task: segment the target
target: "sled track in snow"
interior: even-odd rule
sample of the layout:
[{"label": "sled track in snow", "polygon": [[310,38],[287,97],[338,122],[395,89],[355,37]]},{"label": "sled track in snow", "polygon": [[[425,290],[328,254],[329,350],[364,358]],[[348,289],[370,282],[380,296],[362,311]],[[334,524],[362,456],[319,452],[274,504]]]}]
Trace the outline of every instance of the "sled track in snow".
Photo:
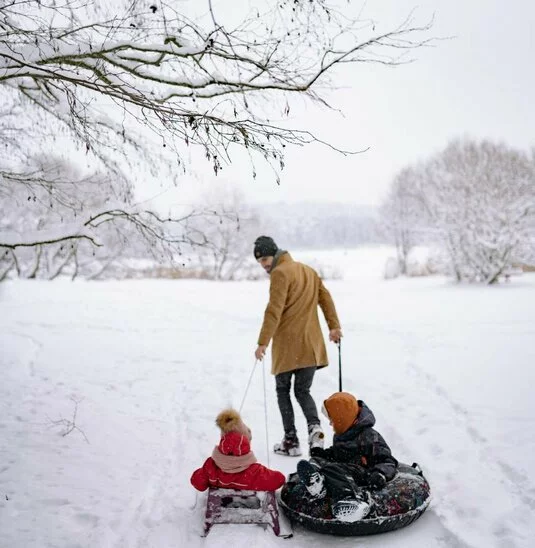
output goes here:
[{"label": "sled track in snow", "polygon": [[[184,528],[195,540],[199,538],[202,530],[199,514],[202,505],[203,495],[197,494],[189,484],[189,478],[192,471],[190,465],[184,466],[188,460],[186,440],[195,440],[195,444],[203,445],[198,432],[191,429],[201,411],[198,407],[203,405],[202,388],[191,378],[180,378],[166,405],[166,414],[172,427],[167,451],[163,454],[155,456],[156,471],[150,478],[146,487],[125,511],[120,522],[116,529],[115,539],[111,545],[117,548],[146,548],[150,546],[164,546],[167,539],[171,536],[176,546],[189,546],[193,540],[184,536]],[[222,369],[217,379],[222,391],[232,392],[227,376]],[[186,501],[179,495],[185,491],[192,495]],[[187,377],[191,374],[185,366],[182,373]],[[215,430],[204,435],[212,437]],[[175,538],[178,533],[181,532],[181,538]],[[186,526],[179,523],[182,519]]]},{"label": "sled track in snow", "polygon": [[433,392],[439,396],[454,413],[457,416],[466,424],[466,430],[470,438],[485,451],[485,459],[495,465],[503,474],[508,480],[515,493],[520,497],[521,501],[531,509],[535,511],[535,488],[531,483],[529,478],[516,470],[505,462],[493,455],[493,449],[485,436],[481,434],[475,426],[471,423],[469,411],[464,407],[453,399],[445,389],[441,386],[433,375],[422,370],[423,369],[411,362],[407,366],[408,370],[425,383]]},{"label": "sled track in snow", "polygon": [[27,359],[25,364],[31,377],[34,377],[36,373],[35,366],[35,362],[38,355],[44,346],[42,342],[30,335],[16,331],[6,331],[9,335],[21,338],[30,342],[32,346],[32,350],[29,357]]},{"label": "sled track in snow", "polygon": [[154,467],[155,471],[149,478],[145,487],[124,511],[118,524],[112,527],[113,531],[111,538],[105,545],[120,548],[143,548],[154,545],[150,539],[161,520],[169,519],[169,515],[173,510],[171,506],[173,495],[177,488],[176,476],[181,471],[180,461],[181,449],[178,445],[180,440],[184,438],[184,425],[178,419],[182,411],[180,401],[187,397],[182,390],[175,389],[166,402],[163,415],[167,418],[170,425],[169,443],[166,452],[154,456]]}]

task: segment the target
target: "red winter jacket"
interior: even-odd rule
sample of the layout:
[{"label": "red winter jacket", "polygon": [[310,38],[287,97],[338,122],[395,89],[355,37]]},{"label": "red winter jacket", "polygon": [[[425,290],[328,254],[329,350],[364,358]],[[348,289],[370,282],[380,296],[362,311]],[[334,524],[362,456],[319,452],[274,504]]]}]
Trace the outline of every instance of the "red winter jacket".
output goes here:
[{"label": "red winter jacket", "polygon": [[[226,472],[217,466],[213,458],[209,457],[202,466],[193,473],[190,482],[198,491],[205,491],[208,487],[263,491],[272,491],[277,489],[285,483],[285,476],[280,472],[272,470],[256,462],[248,466],[245,470],[238,472]],[[223,436],[218,447],[220,453],[228,458],[244,456],[250,453],[250,445],[247,437],[235,432],[230,432]]]}]

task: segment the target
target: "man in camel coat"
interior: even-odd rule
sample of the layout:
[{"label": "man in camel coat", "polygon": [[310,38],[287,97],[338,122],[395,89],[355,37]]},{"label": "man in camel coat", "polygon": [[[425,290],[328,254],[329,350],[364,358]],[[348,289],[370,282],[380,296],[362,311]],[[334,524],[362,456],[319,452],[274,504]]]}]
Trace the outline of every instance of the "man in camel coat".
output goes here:
[{"label": "man in camel coat", "polygon": [[323,435],[316,405],[310,393],[315,371],[328,365],[327,353],[319,321],[318,304],[321,308],[329,329],[329,339],[338,344],[342,335],[339,321],[331,295],[316,272],[307,265],[294,261],[288,252],[278,248],[273,239],[267,236],[261,236],[255,241],[254,255],[257,261],[270,276],[270,295],[258,341],[255,357],[259,360],[263,359],[267,347],[272,341],[272,372],[275,376],[277,397],[285,434],[281,443],[274,446],[275,453],[299,457],[301,452],[297,435],[293,408],[290,395],[292,377],[294,377],[294,394],[307,420],[310,447],[323,447]]}]

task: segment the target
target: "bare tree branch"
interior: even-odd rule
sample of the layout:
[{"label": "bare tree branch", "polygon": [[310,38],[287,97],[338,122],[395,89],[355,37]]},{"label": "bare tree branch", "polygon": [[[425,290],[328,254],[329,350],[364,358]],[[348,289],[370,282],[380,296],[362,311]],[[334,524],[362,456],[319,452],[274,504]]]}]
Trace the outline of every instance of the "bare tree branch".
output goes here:
[{"label": "bare tree branch", "polygon": [[[350,67],[365,63],[396,65],[410,61],[406,54],[432,43],[429,33],[432,24],[415,24],[412,14],[394,30],[377,33],[373,22],[352,18],[328,1],[268,0],[253,8],[248,3],[240,20],[223,10],[217,12],[211,1],[160,2],[152,7],[135,0],[13,0],[0,3],[0,142],[9,152],[0,158],[0,207],[7,219],[0,227],[0,246],[11,251],[19,273],[36,275],[46,268],[46,278],[72,268],[76,277],[95,255],[90,275],[111,261],[112,247],[119,257],[130,244],[130,252],[140,245],[159,257],[171,257],[185,245],[207,246],[206,235],[196,229],[192,214],[175,219],[133,205],[133,185],[141,165],[153,178],[176,180],[186,170],[188,147],[198,147],[216,174],[243,152],[250,159],[254,178],[258,159],[270,167],[278,184],[284,167],[286,147],[319,143],[345,155],[365,152],[325,142],[321,137],[295,127],[288,120],[292,96],[300,96],[330,108],[325,94],[333,77],[342,78]],[[50,157],[67,141],[80,162],[91,167],[79,174],[66,162],[51,162]]]},{"label": "bare tree branch", "polygon": [[[74,16],[68,1],[63,5],[43,0],[39,13],[30,5],[18,6],[18,25],[14,25],[14,4],[0,8],[0,14],[4,15],[4,34],[0,33],[0,84],[13,86],[45,108],[44,98],[52,105],[59,103],[69,94],[81,97],[106,97],[125,107],[130,106],[129,115],[160,133],[167,132],[182,141],[204,146],[212,161],[224,143],[250,148],[268,160],[274,156],[277,161],[284,155],[280,144],[303,144],[320,140],[314,135],[272,125],[249,108],[247,95],[269,97],[271,93],[303,94],[326,104],[315,89],[316,85],[338,65],[368,63],[395,65],[406,61],[398,55],[430,44],[434,40],[426,36],[432,23],[417,25],[410,17],[392,31],[376,34],[369,30],[363,22],[343,18],[325,2],[309,5],[285,1],[274,3],[273,11],[246,16],[240,26],[229,30],[216,19],[212,3],[208,2],[211,24],[194,20],[163,2],[156,13],[142,12],[135,15],[144,25],[134,24],[132,14],[135,4],[131,4],[124,17],[98,21],[99,5],[98,0],[88,0],[80,14]],[[220,100],[228,95],[238,95],[226,106]],[[364,40],[356,39],[367,30],[370,37]],[[217,139],[207,136],[211,131],[217,135]],[[82,21],[82,14],[92,22]]]}]

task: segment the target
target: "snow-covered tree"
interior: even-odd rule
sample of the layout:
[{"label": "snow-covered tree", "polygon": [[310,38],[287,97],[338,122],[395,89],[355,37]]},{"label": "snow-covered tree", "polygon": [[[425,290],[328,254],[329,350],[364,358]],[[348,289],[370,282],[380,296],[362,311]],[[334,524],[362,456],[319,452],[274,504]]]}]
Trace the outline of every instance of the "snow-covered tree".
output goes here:
[{"label": "snow-covered tree", "polygon": [[419,195],[430,222],[429,231],[443,243],[449,255],[452,270],[458,280],[464,279],[492,284],[511,267],[520,254],[534,256],[535,224],[535,161],[527,153],[499,144],[486,141],[457,140],[449,144],[446,149],[416,168],[418,172],[414,192]]},{"label": "snow-covered tree", "polygon": [[223,280],[231,280],[249,276],[252,256],[253,242],[259,234],[259,224],[258,215],[254,208],[247,204],[242,193],[235,188],[225,186],[215,189],[205,196],[202,202],[205,214],[192,219],[190,226],[198,231],[196,238],[200,238],[203,245],[198,247],[197,257],[204,272],[214,279]]},{"label": "snow-covered tree", "polygon": [[5,278],[10,269],[22,277],[33,278],[37,277],[53,279],[68,268],[74,277],[79,274],[91,277],[100,274],[123,254],[135,255],[143,245],[145,254],[154,251],[155,244],[173,241],[170,235],[162,233],[155,237],[154,232],[161,229],[162,222],[153,222],[148,213],[132,211],[131,196],[117,192],[115,182],[102,174],[95,173],[84,174],[76,167],[59,157],[36,155],[27,158],[25,172],[0,173],[0,180],[4,179],[3,193],[5,198],[0,201],[0,230],[11,235],[12,242],[4,242],[4,251],[1,257],[0,270]]},{"label": "snow-covered tree", "polygon": [[382,231],[389,240],[393,242],[396,248],[399,273],[407,274],[407,263],[410,251],[416,245],[422,241],[422,217],[424,213],[421,199],[416,191],[418,187],[417,180],[420,174],[414,169],[409,167],[404,169],[396,175],[392,183],[388,194],[381,206],[380,211]]},{"label": "snow-covered tree", "polygon": [[[44,246],[71,240],[99,245],[99,228],[117,219],[129,219],[141,233],[168,243],[182,239],[168,236],[167,225],[177,226],[177,221],[134,207],[129,199],[135,181],[148,176],[175,181],[184,168],[187,147],[200,149],[217,174],[241,149],[251,156],[254,175],[257,159],[265,160],[273,169],[277,177],[284,165],[284,152],[287,145],[303,145],[321,139],[286,123],[273,123],[272,118],[289,114],[292,96],[301,95],[326,106],[323,92],[336,68],[359,63],[399,64],[407,60],[402,54],[425,43],[428,26],[417,26],[409,18],[396,29],[380,33],[375,31],[375,23],[348,18],[349,7],[337,2],[295,0],[261,1],[244,4],[233,2],[232,10],[214,9],[211,0],[171,3],[130,0],[25,0],[0,3],[0,143],[3,148],[0,158],[0,199],[13,200],[12,185],[37,185],[25,160],[30,156],[62,152],[71,162],[84,164],[89,177],[99,176],[113,181],[114,192],[127,207],[91,210],[87,208],[74,226],[60,223],[44,233],[0,233],[0,244],[11,258],[17,247]],[[49,192],[51,210],[60,191]],[[47,179],[44,184],[50,188],[57,186]]]}]

